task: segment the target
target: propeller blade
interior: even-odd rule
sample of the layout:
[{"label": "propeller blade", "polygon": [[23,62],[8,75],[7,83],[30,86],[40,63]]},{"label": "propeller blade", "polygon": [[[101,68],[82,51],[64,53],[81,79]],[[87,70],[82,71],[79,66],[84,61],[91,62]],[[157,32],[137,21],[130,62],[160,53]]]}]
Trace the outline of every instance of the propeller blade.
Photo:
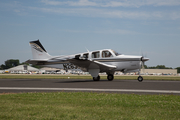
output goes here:
[{"label": "propeller blade", "polygon": [[142,66],[143,74],[145,69],[144,65],[144,61],[142,61]]},{"label": "propeller blade", "polygon": [[149,59],[150,58],[146,58],[142,57],[141,60],[141,66],[142,72],[144,75],[145,69],[144,64],[145,66],[145,61],[148,61]]},{"label": "propeller blade", "polygon": [[142,61],[144,62],[149,60],[149,58],[146,58],[142,57],[141,60]]}]

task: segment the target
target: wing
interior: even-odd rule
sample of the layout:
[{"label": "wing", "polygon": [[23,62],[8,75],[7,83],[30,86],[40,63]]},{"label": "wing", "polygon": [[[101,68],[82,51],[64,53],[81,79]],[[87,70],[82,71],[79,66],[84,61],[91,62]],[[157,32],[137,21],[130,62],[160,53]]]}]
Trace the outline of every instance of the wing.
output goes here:
[{"label": "wing", "polygon": [[111,70],[116,69],[116,66],[106,64],[101,62],[88,60],[74,59],[69,59],[68,61],[76,66],[80,67],[82,69],[80,70],[87,71],[89,70],[87,69],[100,69],[100,72],[103,72]]}]

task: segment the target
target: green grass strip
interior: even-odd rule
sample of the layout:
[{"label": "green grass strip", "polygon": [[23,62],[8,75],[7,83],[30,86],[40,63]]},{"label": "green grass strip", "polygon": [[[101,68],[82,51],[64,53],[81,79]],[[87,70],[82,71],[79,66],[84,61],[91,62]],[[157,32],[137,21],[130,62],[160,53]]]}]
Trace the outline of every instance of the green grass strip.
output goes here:
[{"label": "green grass strip", "polygon": [[58,119],[65,120],[85,120],[83,119],[90,120],[114,120],[118,119],[131,120],[142,120],[146,119],[155,120],[155,119],[162,120],[176,120],[180,119],[180,96],[170,95],[140,95],[130,94],[102,93],[80,92],[55,92],[51,93],[32,93],[10,94],[0,94],[0,119],[3,120],[11,119],[16,120],[25,119],[23,120],[38,119],[50,119],[54,120]]},{"label": "green grass strip", "polygon": [[[0,74],[0,79],[91,79],[93,78],[89,75],[56,75],[58,74],[52,75],[31,75],[27,74],[23,75],[19,74],[15,75],[17,74]],[[144,80],[173,80],[180,81],[180,76],[143,76],[144,78]],[[115,75],[114,79],[117,80],[136,80],[138,76],[139,75],[135,76],[117,76]],[[107,76],[105,75],[101,75],[101,79],[107,80]]]}]

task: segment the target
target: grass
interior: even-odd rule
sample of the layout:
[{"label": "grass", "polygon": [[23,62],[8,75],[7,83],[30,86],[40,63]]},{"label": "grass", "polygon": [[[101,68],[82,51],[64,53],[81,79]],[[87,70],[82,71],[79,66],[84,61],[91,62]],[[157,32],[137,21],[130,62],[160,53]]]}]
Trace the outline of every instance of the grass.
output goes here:
[{"label": "grass", "polygon": [[[144,119],[173,120],[180,120],[180,96],[170,95],[143,95],[127,94],[105,93],[83,92],[53,92],[51,93],[31,93],[9,94],[0,94],[0,120],[13,119],[17,120],[22,119],[54,119],[71,120],[69,119],[78,120],[82,119],[93,120],[112,120],[119,119],[128,120],[135,119],[139,120],[140,119]],[[1,74],[0,79],[66,79],[70,76],[70,79],[92,79],[91,75],[17,75]],[[174,76],[144,76],[144,79],[155,80],[180,80],[180,77]],[[131,80],[137,79],[137,76],[115,76],[115,79],[133,79]],[[101,76],[101,79],[106,79],[106,76]]]},{"label": "grass", "polygon": [[[0,74],[0,79],[68,79],[69,76],[69,79],[91,79],[93,78],[89,75],[55,75],[57,74],[53,75],[39,75],[41,74],[37,75],[31,75],[27,74],[23,75],[19,74]],[[180,76],[143,76],[144,78],[144,80],[173,80],[180,81]],[[117,80],[136,80],[138,76],[117,76],[115,75],[114,79]],[[107,79],[107,76],[105,75],[101,75],[101,79]]]},{"label": "grass", "polygon": [[89,120],[110,120],[121,119],[125,120],[138,119],[136,120],[143,119],[148,119],[152,120],[156,119],[161,120],[176,120],[180,119],[180,96],[170,95],[146,95],[124,94],[118,94],[114,93],[112,94],[108,93],[76,92],[55,92],[51,93],[31,93],[9,94],[0,94],[0,120],[12,119],[16,120],[23,119],[56,119],[69,120],[71,119],[80,120],[84,119]]}]

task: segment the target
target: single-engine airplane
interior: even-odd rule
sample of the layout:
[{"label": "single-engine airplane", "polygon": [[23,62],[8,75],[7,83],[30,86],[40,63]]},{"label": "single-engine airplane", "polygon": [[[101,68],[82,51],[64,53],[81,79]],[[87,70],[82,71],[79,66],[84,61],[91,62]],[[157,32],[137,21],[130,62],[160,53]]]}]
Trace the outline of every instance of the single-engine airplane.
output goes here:
[{"label": "single-engine airplane", "polygon": [[80,69],[85,72],[89,72],[93,78],[94,81],[99,81],[100,79],[99,73],[106,72],[108,81],[112,81],[114,79],[114,75],[115,71],[120,71],[124,73],[134,72],[138,72],[139,76],[137,81],[142,82],[143,78],[140,74],[141,67],[144,65],[144,62],[149,60],[149,58],[145,58],[142,56],[133,56],[120,54],[111,49],[107,49],[99,50],[88,52],[71,55],[63,56],[53,56],[49,55],[42,45],[39,40],[35,40],[37,41],[31,41],[30,44],[32,51],[33,59],[26,61],[28,63],[41,66],[56,68],[67,70],[70,69]]}]

